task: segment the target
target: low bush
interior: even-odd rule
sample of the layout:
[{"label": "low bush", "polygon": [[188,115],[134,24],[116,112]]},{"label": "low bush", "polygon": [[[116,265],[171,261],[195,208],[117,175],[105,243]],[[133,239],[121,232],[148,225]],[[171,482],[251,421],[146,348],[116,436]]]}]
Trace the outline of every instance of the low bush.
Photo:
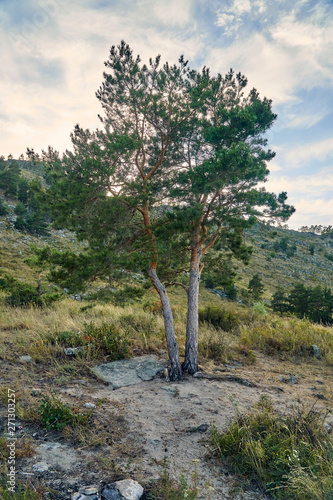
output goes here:
[{"label": "low bush", "polygon": [[196,500],[198,496],[198,489],[196,485],[190,486],[184,474],[182,474],[178,480],[170,476],[168,469],[168,460],[164,459],[160,476],[156,482],[148,487],[148,491],[145,496],[145,500]]},{"label": "low bush", "polygon": [[261,317],[262,316],[267,316],[267,312],[265,306],[263,302],[257,302],[253,305],[252,310],[255,316]]},{"label": "low bush", "polygon": [[92,322],[84,325],[83,331],[59,331],[47,334],[43,336],[43,341],[50,345],[61,345],[67,348],[72,347],[82,347],[81,355],[85,357],[91,355],[107,355],[113,360],[125,359],[130,357],[129,342],[122,330],[113,324],[103,323],[97,326]]},{"label": "low bush", "polygon": [[78,332],[72,331],[57,331],[59,332],[49,333],[44,337],[48,344],[54,345],[57,344],[63,345],[65,347],[76,347],[84,345],[82,334]]},{"label": "low bush", "polygon": [[225,332],[221,330],[212,329],[204,332],[200,332],[198,347],[199,355],[200,355],[206,358],[215,360],[221,362],[225,362],[227,359],[227,354],[228,348],[226,344]]},{"label": "low bush", "polygon": [[86,414],[83,414],[79,412],[78,408],[72,408],[67,404],[58,399],[53,394],[51,398],[47,395],[42,397],[38,410],[39,415],[42,423],[47,430],[54,429],[52,430],[61,431],[67,425],[74,427],[86,424],[91,412]]},{"label": "low bush", "polygon": [[229,311],[223,308],[218,307],[214,306],[207,306],[205,309],[199,310],[199,322],[206,322],[212,325],[216,328],[219,328],[225,331],[231,332],[239,323],[238,317],[233,311]]},{"label": "low bush", "polygon": [[265,317],[260,320],[256,321],[247,325],[243,325],[239,342],[239,345],[258,349],[267,354],[274,354],[279,353],[285,356],[302,357],[308,357],[313,355],[312,345],[318,346],[323,356],[333,352],[333,334],[331,329],[313,324],[307,320],[301,320],[297,318],[278,318],[267,321]]},{"label": "low bush", "polygon": [[0,289],[5,291],[6,293],[5,303],[13,307],[19,307],[32,305],[38,307],[42,307],[47,306],[56,301],[62,299],[62,294],[55,292],[42,292],[39,288],[41,287],[24,282],[19,281],[6,274],[0,277]]},{"label": "low bush", "polygon": [[88,348],[89,349],[101,352],[110,356],[112,360],[126,359],[130,356],[128,339],[125,336],[115,325],[104,323],[100,326],[96,326],[93,322],[85,325],[85,328],[83,334],[83,339]]},{"label": "low bush", "polygon": [[6,204],[4,203],[3,199],[0,198],[0,216],[3,216],[7,214],[8,212],[8,208]]},{"label": "low bush", "polygon": [[219,433],[216,428],[212,429],[211,438],[215,453],[229,466],[232,471],[253,480],[274,497],[279,499],[310,500],[333,499],[333,442],[323,425],[327,413],[313,407],[309,409],[302,407],[295,409],[291,415],[282,416],[275,412],[269,399],[262,397],[254,410],[244,415],[238,414],[235,421],[231,423],[225,432]]},{"label": "low bush", "polygon": [[46,488],[41,486],[36,487],[29,484],[23,484],[18,482],[15,488],[15,498],[11,491],[9,491],[7,481],[7,476],[2,477],[0,480],[0,496],[1,500],[13,500],[14,497],[16,500],[43,500],[46,494],[50,493],[49,488],[47,493]]}]

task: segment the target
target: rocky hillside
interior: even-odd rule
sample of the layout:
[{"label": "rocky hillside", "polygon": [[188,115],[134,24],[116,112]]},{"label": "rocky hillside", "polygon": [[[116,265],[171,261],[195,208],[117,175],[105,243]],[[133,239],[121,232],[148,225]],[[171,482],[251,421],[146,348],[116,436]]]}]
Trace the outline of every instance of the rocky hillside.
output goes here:
[{"label": "rocky hillside", "polygon": [[269,298],[277,287],[290,288],[299,282],[312,287],[317,285],[333,287],[333,239],[328,236],[321,236],[311,233],[307,233],[286,229],[273,228],[267,229],[258,225],[246,233],[246,242],[254,247],[249,266],[239,265],[236,281],[242,287],[246,287],[249,280],[255,273],[259,273],[265,286],[265,297]]}]

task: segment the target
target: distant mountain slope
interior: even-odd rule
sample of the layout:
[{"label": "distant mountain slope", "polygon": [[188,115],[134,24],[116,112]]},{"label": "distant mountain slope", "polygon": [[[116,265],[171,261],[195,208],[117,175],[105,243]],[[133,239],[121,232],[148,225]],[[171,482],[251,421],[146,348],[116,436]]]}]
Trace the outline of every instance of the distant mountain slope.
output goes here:
[{"label": "distant mountain slope", "polygon": [[333,239],[328,236],[321,236],[311,233],[305,233],[292,230],[272,228],[266,229],[258,225],[246,232],[246,242],[254,247],[249,266],[239,265],[236,280],[236,285],[247,289],[249,280],[255,273],[259,274],[265,286],[265,297],[269,299],[278,286],[285,288],[293,287],[298,282],[312,287],[317,285],[333,287]]}]

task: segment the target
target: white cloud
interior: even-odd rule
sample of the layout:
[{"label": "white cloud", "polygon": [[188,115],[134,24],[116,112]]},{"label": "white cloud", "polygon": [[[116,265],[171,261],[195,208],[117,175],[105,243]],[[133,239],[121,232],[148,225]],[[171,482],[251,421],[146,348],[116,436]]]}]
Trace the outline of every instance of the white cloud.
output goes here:
[{"label": "white cloud", "polygon": [[[168,0],[167,6],[164,0],[156,0],[153,4],[153,10],[159,19],[161,21],[166,24],[178,25],[182,26],[190,21],[190,10],[192,2],[191,0],[182,0],[181,2],[178,0]],[[151,1],[146,3],[151,7]]]},{"label": "white cloud", "polygon": [[234,9],[235,9],[237,13],[241,14],[247,12],[251,11],[251,4],[250,0],[234,0],[233,10]]},{"label": "white cloud", "polygon": [[322,161],[333,156],[333,138],[329,138],[321,141],[308,144],[301,144],[292,149],[285,154],[285,160],[289,168],[301,167],[307,165],[314,160]]},{"label": "white cloud", "polygon": [[290,128],[299,128],[308,129],[310,128],[322,120],[328,114],[328,110],[324,110],[319,113],[315,113],[307,115],[300,115],[290,114],[283,117],[285,127]]},{"label": "white cloud", "polygon": [[307,175],[300,175],[295,178],[290,178],[287,173],[281,170],[276,174],[274,169],[270,169],[273,172],[265,186],[266,190],[278,193],[286,190],[288,197],[288,203],[295,206],[296,212],[288,222],[289,227],[296,229],[303,225],[320,224],[327,225],[333,223],[332,219],[333,207],[333,168],[329,167],[318,172]]},{"label": "white cloud", "polygon": [[231,13],[227,13],[223,12],[217,14],[217,19],[216,24],[219,26],[224,26],[231,25],[231,23],[233,23],[235,19],[235,15]]},{"label": "white cloud", "polygon": [[[27,40],[19,38],[13,46],[5,33],[0,34],[0,43],[4,51],[3,64],[6,69],[0,81],[0,91],[2,130],[2,150],[0,154],[19,156],[28,147],[34,147],[37,151],[51,144],[57,149],[62,150],[71,146],[69,135],[76,122],[86,128],[94,128],[100,125],[97,114],[103,112],[94,94],[103,81],[102,74],[105,68],[103,62],[108,59],[110,45],[119,43],[122,38],[129,43],[135,54],[140,53],[144,61],[161,53],[164,61],[176,62],[179,56],[183,53],[191,60],[202,50],[203,40],[196,33],[188,35],[182,28],[171,33],[170,28],[157,30],[147,23],[148,14],[156,10],[156,16],[163,14],[159,9],[162,4],[151,0],[139,8],[135,6],[125,17],[111,11],[107,16],[104,10],[88,10],[84,4],[70,3],[64,8],[60,9],[45,26],[41,26],[29,35]],[[44,61],[46,67],[58,64],[57,81],[49,77],[49,86],[42,80],[45,75]],[[191,1],[184,1],[178,18],[182,24],[189,20]],[[166,23],[176,22],[176,0],[173,1],[165,16]]]},{"label": "white cloud", "polygon": [[272,98],[275,104],[293,101],[295,100],[294,91],[297,87],[299,83],[299,75],[300,71],[305,72],[301,62],[295,64],[293,57],[275,44],[268,42],[262,34],[256,33],[245,40],[238,40],[233,44],[228,47],[217,47],[212,50],[207,59],[207,65],[211,67],[215,72],[223,72],[232,67],[236,72],[240,71],[248,77],[250,87],[254,86],[259,90],[260,94]]},{"label": "white cloud", "polygon": [[332,225],[333,201],[333,197],[331,200],[327,201],[321,199],[311,200],[311,202],[307,199],[303,198],[297,201],[296,212],[292,216],[288,222],[289,227],[294,229],[298,229],[303,226],[309,226],[318,224],[326,226]]}]

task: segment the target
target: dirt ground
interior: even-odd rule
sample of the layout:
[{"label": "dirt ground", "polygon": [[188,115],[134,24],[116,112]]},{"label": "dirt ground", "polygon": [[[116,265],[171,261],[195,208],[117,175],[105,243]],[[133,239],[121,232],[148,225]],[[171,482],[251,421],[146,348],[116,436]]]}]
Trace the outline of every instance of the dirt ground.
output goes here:
[{"label": "dirt ground", "polygon": [[[187,376],[182,382],[171,383],[162,378],[114,390],[95,378],[73,381],[67,386],[58,388],[57,393],[63,400],[81,407],[88,402],[96,404],[97,421],[105,428],[114,431],[116,425],[120,433],[110,434],[110,441],[95,449],[76,445],[56,433],[44,433],[33,426],[18,422],[21,435],[30,435],[35,441],[35,455],[17,462],[21,477],[36,479],[51,489],[59,492],[59,499],[71,498],[71,493],[83,486],[104,484],[111,477],[131,477],[144,485],[158,478],[165,462],[171,476],[179,479],[183,473],[189,483],[194,482],[199,487],[199,500],[240,499],[266,499],[264,495],[252,488],[238,488],[237,478],[227,472],[216,459],[212,458],[209,427],[213,425],[221,432],[237,413],[251,408],[261,395],[269,396],[277,409],[282,412],[288,411],[298,402],[309,406],[315,403],[318,408],[332,408],[333,397],[332,384],[332,369],[318,361],[296,364],[258,355],[257,363],[251,366],[206,364],[203,368],[209,378],[195,378]],[[43,386],[37,378],[31,377],[28,389],[43,391]],[[43,462],[48,464],[48,471],[38,472],[34,466]],[[3,386],[9,383],[10,371],[0,380]],[[296,383],[285,382],[280,379],[289,380],[290,375],[296,376]],[[333,417],[331,413],[326,421],[333,426]],[[5,412],[1,410],[1,418],[4,423]]]}]

